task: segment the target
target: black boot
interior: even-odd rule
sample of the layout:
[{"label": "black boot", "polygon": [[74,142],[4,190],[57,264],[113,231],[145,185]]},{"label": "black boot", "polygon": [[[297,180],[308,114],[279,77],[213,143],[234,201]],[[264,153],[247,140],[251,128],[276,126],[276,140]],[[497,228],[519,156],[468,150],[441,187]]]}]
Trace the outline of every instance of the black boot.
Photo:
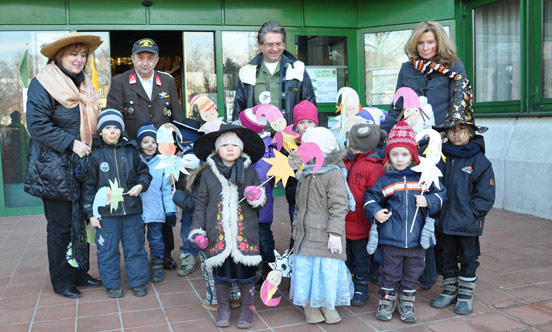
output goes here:
[{"label": "black boot", "polygon": [[268,263],[263,261],[262,264],[262,269],[260,278],[259,278],[255,284],[255,288],[256,290],[260,290],[262,286],[262,285],[266,279],[268,274],[272,269],[270,267]]},{"label": "black boot", "polygon": [[354,306],[361,306],[365,305],[368,299],[368,285],[369,281],[365,279],[361,278],[357,276],[354,276],[353,281],[355,290],[353,298],[351,300],[350,304]]},{"label": "black boot", "polygon": [[153,257],[151,260],[152,273],[151,274],[151,281],[154,282],[159,282],[163,281],[164,278],[163,273],[163,265],[164,261],[162,257]]}]

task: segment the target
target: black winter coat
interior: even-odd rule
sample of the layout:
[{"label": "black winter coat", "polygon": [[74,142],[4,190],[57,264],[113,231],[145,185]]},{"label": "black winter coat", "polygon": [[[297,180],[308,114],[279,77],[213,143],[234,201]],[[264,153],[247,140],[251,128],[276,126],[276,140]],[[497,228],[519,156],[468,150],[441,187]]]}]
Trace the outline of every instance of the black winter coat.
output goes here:
[{"label": "black winter coat", "polygon": [[444,184],[448,191],[448,200],[441,211],[439,219],[436,224],[436,231],[451,235],[472,236],[481,236],[483,231],[485,217],[495,203],[495,183],[494,174],[491,163],[484,154],[485,150],[483,137],[477,134],[473,139],[462,147],[465,153],[470,154],[470,151],[481,150],[468,157],[456,156],[446,152],[445,146],[443,150],[447,159],[446,163],[440,162],[439,166],[444,176]]},{"label": "black winter coat", "polygon": [[[298,61],[293,55],[285,50],[281,57],[280,70],[280,85],[281,97],[280,108],[288,124],[293,123],[293,108],[303,100],[308,100],[316,105],[316,101],[314,91],[311,80],[306,70],[304,69],[303,80],[301,81],[295,79],[291,80],[285,80],[286,72],[289,66],[293,67],[294,63]],[[247,108],[251,108],[257,104],[254,100],[254,85],[249,84],[242,82],[239,78],[235,98],[232,119],[234,121],[239,119],[239,113]],[[262,52],[249,62],[249,65],[256,65],[257,76],[263,57]]]},{"label": "black winter coat", "polygon": [[[93,214],[93,204],[96,193],[100,188],[105,186],[110,187],[110,182],[117,180],[118,186],[123,188],[123,194],[136,185],[141,184],[143,187],[142,192],[145,192],[148,188],[152,179],[147,165],[142,159],[139,152],[133,144],[129,142],[123,142],[122,138],[115,145],[110,145],[106,143],[98,137],[94,137],[93,148],[90,158],[90,164],[87,178],[82,188],[84,211],[89,219]],[[142,202],[140,197],[134,197],[127,195],[123,195],[123,201],[118,203],[117,208],[111,212],[109,204],[104,207],[100,207],[98,211],[103,216],[119,216],[135,214],[142,214]]]},{"label": "black winter coat", "polygon": [[72,153],[71,143],[76,139],[80,141],[80,115],[79,106],[69,109],[61,105],[50,95],[38,81],[35,77],[31,82],[28,91],[26,123],[31,138],[29,150],[27,171],[24,188],[25,192],[40,198],[70,201],[74,199],[70,192],[69,180],[71,175],[69,169],[69,158]]}]

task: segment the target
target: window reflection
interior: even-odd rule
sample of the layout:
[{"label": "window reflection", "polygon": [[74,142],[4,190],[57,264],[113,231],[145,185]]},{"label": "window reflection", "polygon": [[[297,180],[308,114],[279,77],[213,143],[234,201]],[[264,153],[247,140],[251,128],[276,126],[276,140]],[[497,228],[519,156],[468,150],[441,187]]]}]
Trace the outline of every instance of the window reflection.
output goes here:
[{"label": "window reflection", "polygon": [[257,32],[241,31],[222,31],[222,38],[223,65],[225,102],[225,111],[227,122],[231,121],[234,104],[234,98],[235,92],[238,82],[239,69],[245,65],[259,53],[257,41]]},{"label": "window reflection", "polygon": [[412,30],[403,30],[399,31],[390,31],[364,34],[364,44],[366,91],[366,105],[376,105],[391,104],[394,96],[399,71],[402,63],[408,60],[404,52],[404,46],[410,36]]},{"label": "window reflection", "polygon": [[543,29],[543,47],[542,51],[543,79],[543,98],[552,98],[552,82],[551,84],[552,76],[552,0],[544,0],[543,5],[544,12]]},{"label": "window reflection", "polygon": [[[29,142],[29,136],[26,130],[26,102],[27,90],[23,85],[21,74],[25,75],[28,69],[29,82],[41,70],[47,65],[47,59],[39,52],[42,46],[58,39],[69,31],[43,31],[39,32],[25,31],[6,31],[0,33],[0,39],[2,43],[0,50],[0,142],[4,198],[4,204],[6,208],[36,206],[42,205],[40,199],[29,195],[23,191],[23,186],[26,168],[26,160]],[[21,70],[21,66],[26,50],[27,50],[27,70]]]},{"label": "window reflection", "polygon": [[92,81],[97,91],[100,98],[98,108],[100,110],[106,107],[107,101],[107,95],[109,91],[111,80],[111,68],[110,45],[110,37],[108,32],[79,32],[84,35],[94,35],[102,37],[103,43],[91,54],[89,54],[88,62],[85,68],[85,73]]},{"label": "window reflection", "polygon": [[184,32],[184,52],[185,82],[184,86],[185,92],[185,97],[182,102],[185,105],[186,117],[201,121],[198,111],[190,108],[190,99],[197,94],[205,95],[217,105],[217,82],[215,65],[214,32]]}]

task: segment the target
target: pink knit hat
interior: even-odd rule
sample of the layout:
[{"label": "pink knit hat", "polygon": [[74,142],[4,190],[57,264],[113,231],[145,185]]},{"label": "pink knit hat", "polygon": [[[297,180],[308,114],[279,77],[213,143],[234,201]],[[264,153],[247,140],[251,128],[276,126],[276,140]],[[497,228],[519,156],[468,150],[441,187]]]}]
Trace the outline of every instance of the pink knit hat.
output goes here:
[{"label": "pink knit hat", "polygon": [[266,128],[267,124],[266,118],[262,117],[260,122],[261,123],[257,122],[256,113],[258,109],[262,104],[260,104],[252,108],[249,108],[244,110],[239,113],[239,117],[241,125],[258,133],[262,132]]},{"label": "pink knit hat", "polygon": [[297,124],[297,123],[303,120],[311,120],[315,122],[318,127],[319,124],[317,107],[314,104],[307,100],[303,100],[293,108],[293,122],[294,128]]},{"label": "pink knit hat", "polygon": [[384,160],[383,161],[384,165],[388,161],[390,150],[395,147],[402,147],[407,148],[410,152],[415,162],[419,164],[420,162],[418,157],[417,144],[414,131],[410,125],[403,120],[400,120],[390,131],[387,140],[387,146]]}]

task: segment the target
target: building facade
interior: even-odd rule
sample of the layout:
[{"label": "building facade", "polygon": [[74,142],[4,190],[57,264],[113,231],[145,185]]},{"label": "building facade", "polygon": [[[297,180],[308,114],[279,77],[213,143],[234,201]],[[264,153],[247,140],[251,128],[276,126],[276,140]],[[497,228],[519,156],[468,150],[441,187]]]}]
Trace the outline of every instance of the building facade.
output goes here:
[{"label": "building facade", "polygon": [[198,2],[174,0],[95,0],[3,0],[0,4],[0,141],[1,145],[0,216],[42,213],[41,201],[23,192],[28,136],[25,127],[25,82],[47,64],[40,52],[41,46],[70,31],[100,35],[105,42],[92,56],[86,70],[96,81],[103,107],[112,76],[131,68],[130,51],[134,41],[144,37],[154,38],[160,48],[160,59],[157,69],[168,72],[176,78],[184,113],[191,118],[197,116],[188,104],[193,93],[205,94],[215,101],[221,116],[231,116],[238,70],[257,54],[256,32],[262,23],[271,20],[280,22],[287,30],[286,48],[304,62],[315,83],[322,124],[327,124],[335,114],[336,91],[343,86],[350,86],[359,93],[362,106],[372,105],[388,109],[395,91],[396,79],[401,63],[407,60],[403,47],[412,29],[419,21],[434,20],[443,24],[456,44],[473,86],[477,123],[491,128],[485,135],[488,156],[493,163],[496,175],[497,199],[495,207],[552,219],[547,200],[552,188],[552,154],[548,132],[552,125],[552,0],[420,0],[363,1],[287,0],[274,1],[256,0],[206,0]]}]

